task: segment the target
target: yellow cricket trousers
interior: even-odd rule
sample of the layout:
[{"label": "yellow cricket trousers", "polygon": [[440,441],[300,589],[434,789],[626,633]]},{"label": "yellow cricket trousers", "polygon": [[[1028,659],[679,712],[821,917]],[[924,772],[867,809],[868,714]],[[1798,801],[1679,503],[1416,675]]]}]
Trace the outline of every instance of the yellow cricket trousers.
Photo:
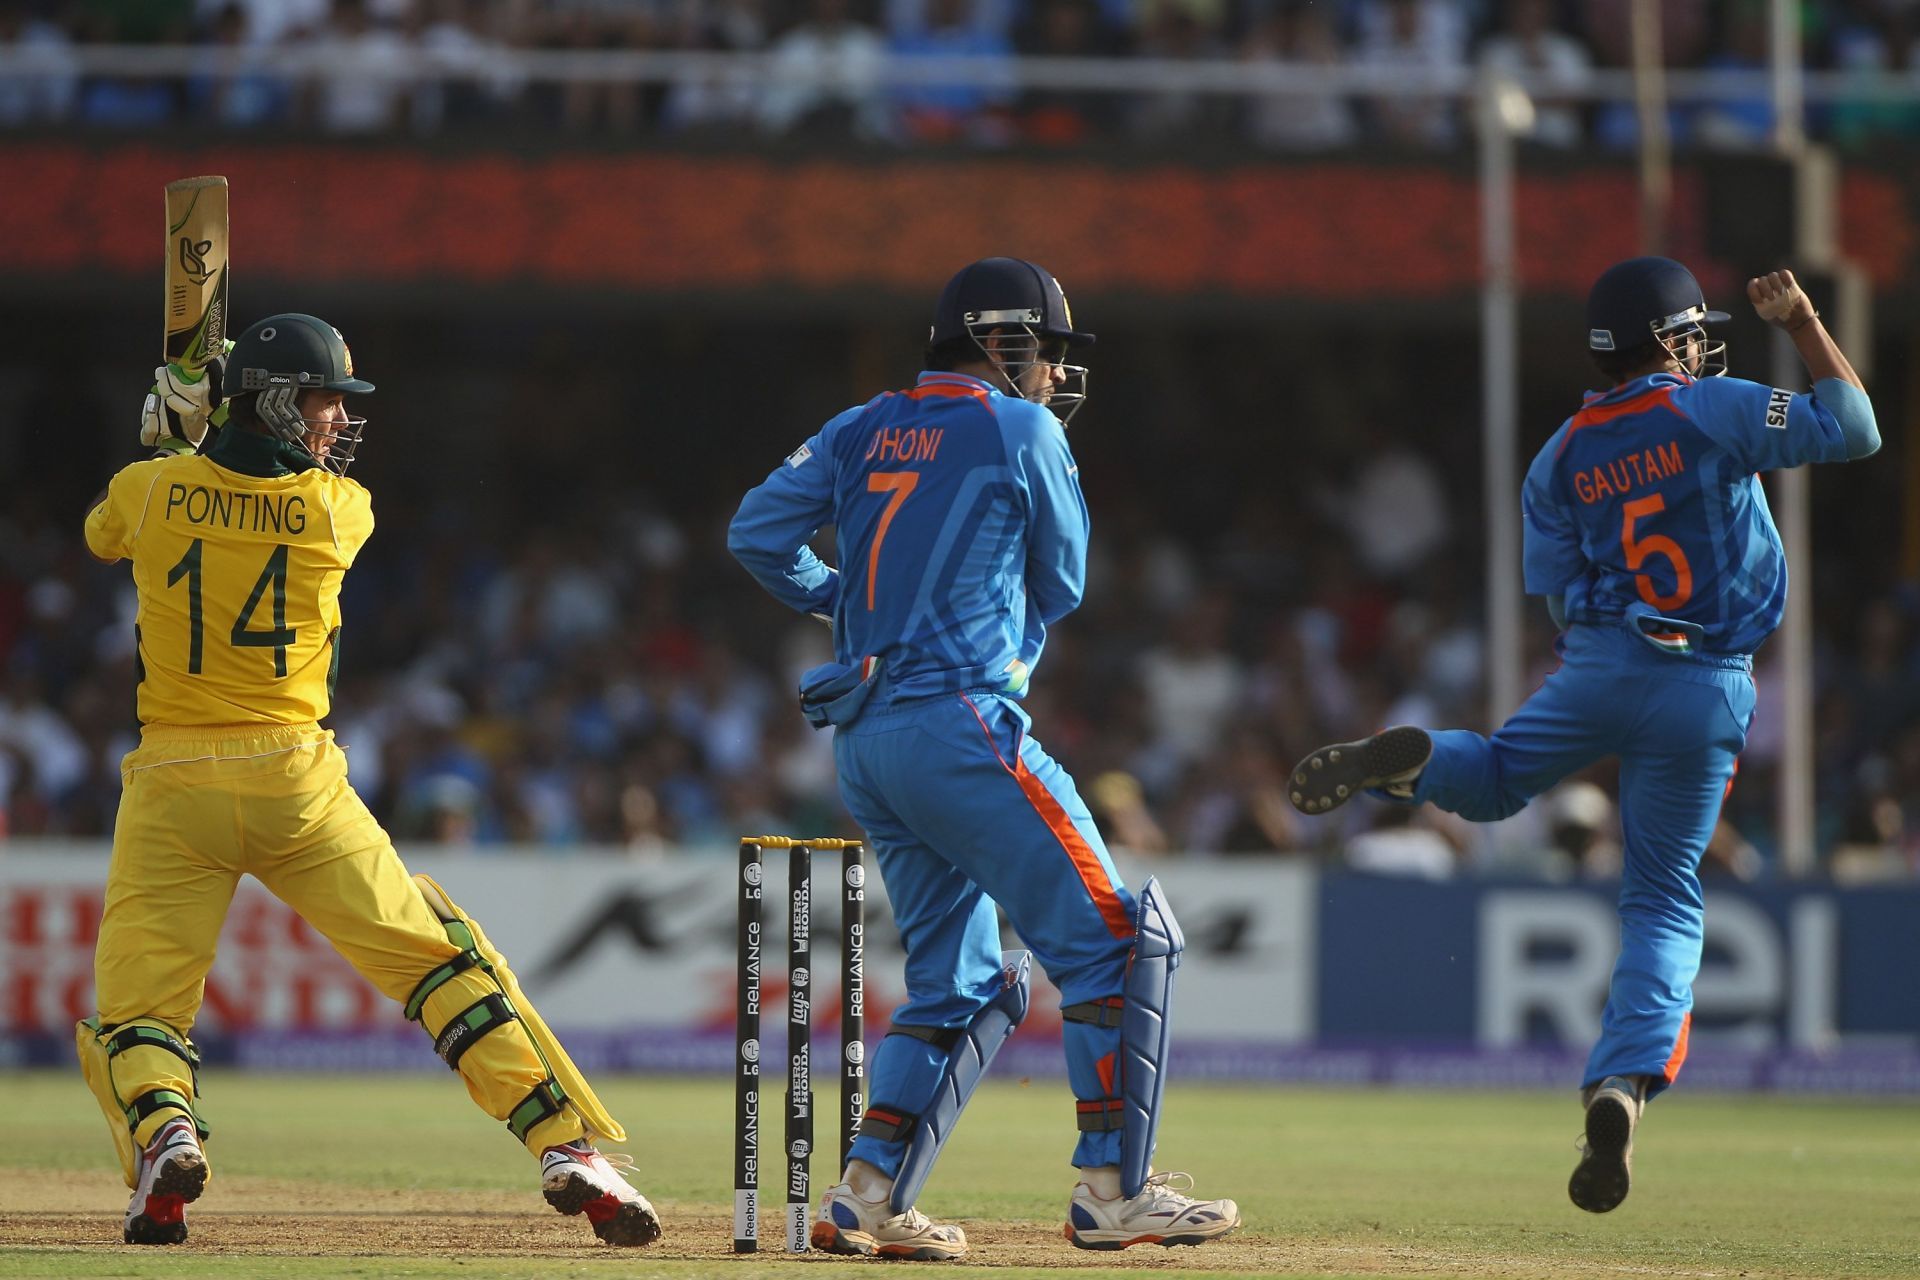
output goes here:
[{"label": "yellow cricket trousers", "polygon": [[[103,1028],[141,1019],[157,1021],[185,1040],[196,1018],[221,927],[241,874],[251,874],[316,929],[383,995],[404,1003],[427,975],[462,952],[422,896],[383,830],[348,783],[345,756],[330,731],[311,725],[151,728],[123,762],[123,783],[95,964],[98,1007]],[[518,1022],[474,1042],[458,1063],[471,1095],[487,1113],[502,1121],[549,1073]],[[140,1046],[115,1057],[112,1080],[122,1104],[161,1087],[193,1097],[185,1061],[169,1052]],[[434,1032],[497,989],[477,967],[448,978],[427,999],[420,1021]],[[584,1136],[581,1121],[570,1107],[534,1125],[524,1139],[531,1152]],[[175,1112],[163,1110],[144,1117],[133,1134],[141,1145]]]}]

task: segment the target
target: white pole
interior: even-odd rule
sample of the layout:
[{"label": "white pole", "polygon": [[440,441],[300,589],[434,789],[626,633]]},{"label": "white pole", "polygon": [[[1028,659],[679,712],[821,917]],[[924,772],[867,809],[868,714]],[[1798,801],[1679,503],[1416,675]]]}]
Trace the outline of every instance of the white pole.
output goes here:
[{"label": "white pole", "polygon": [[1671,199],[1671,146],[1659,0],[1633,0],[1630,12],[1630,39],[1635,107],[1639,139],[1638,157],[1641,192],[1641,244],[1644,254],[1663,254]]},{"label": "white pole", "polygon": [[[1782,670],[1782,747],[1776,797],[1782,869],[1798,879],[1814,873],[1817,861],[1814,782],[1813,651],[1811,613],[1813,587],[1810,524],[1810,479],[1807,468],[1792,468],[1778,475],[1779,527],[1789,569],[1789,591],[1778,643]],[[1770,0],[1772,102],[1775,119],[1774,145],[1794,165],[1796,268],[1805,271],[1832,265],[1808,259],[1827,256],[1832,185],[1806,155],[1802,54],[1797,5],[1793,0]],[[1805,374],[1789,336],[1779,329],[1772,330],[1773,384],[1794,390],[1802,385]]]},{"label": "white pole", "polygon": [[1482,83],[1478,92],[1476,118],[1479,147],[1482,272],[1481,338],[1484,406],[1483,449],[1488,634],[1486,691],[1488,725],[1498,725],[1521,701],[1523,617],[1519,479],[1517,462],[1519,353],[1518,320],[1518,275],[1515,242],[1513,133],[1527,128],[1533,105],[1513,82],[1497,78]]}]

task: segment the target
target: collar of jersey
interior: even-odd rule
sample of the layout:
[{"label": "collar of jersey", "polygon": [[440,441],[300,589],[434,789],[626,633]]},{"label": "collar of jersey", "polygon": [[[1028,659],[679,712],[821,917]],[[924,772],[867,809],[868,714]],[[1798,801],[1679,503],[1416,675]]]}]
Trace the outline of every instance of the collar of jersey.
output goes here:
[{"label": "collar of jersey", "polygon": [[1685,386],[1694,380],[1686,375],[1670,372],[1662,372],[1640,377],[1605,391],[1584,393],[1583,406],[1629,398],[1642,393],[1656,385]]},{"label": "collar of jersey", "polygon": [[983,389],[993,394],[1003,394],[989,382],[973,376],[945,371],[924,371],[918,377],[915,385],[943,384]]},{"label": "collar of jersey", "polygon": [[307,452],[277,438],[229,426],[221,430],[206,452],[206,458],[228,470],[255,477],[274,478],[289,476],[318,465]]}]

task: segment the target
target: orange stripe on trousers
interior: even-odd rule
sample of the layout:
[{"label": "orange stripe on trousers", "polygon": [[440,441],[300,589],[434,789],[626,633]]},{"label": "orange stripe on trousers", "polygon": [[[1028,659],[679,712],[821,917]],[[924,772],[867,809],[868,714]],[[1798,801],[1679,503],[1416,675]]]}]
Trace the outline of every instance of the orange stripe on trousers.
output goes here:
[{"label": "orange stripe on trousers", "polygon": [[1017,755],[1011,766],[1000,752],[978,708],[971,699],[961,695],[978,720],[1002,766],[1009,772],[1070,857],[1080,879],[1115,939],[1132,939],[1135,934],[1134,926],[1097,854],[1090,847],[1060,803]]},{"label": "orange stripe on trousers", "polygon": [[1691,1016],[1690,1012],[1684,1016],[1675,1047],[1663,1069],[1663,1077],[1668,1084],[1673,1083],[1685,1060],[1688,1052]]}]

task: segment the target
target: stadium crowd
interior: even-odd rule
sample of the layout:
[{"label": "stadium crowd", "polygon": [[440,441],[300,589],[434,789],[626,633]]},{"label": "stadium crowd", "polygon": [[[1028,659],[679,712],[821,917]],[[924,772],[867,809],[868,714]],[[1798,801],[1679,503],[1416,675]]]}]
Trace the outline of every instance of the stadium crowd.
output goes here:
[{"label": "stadium crowd", "polygon": [[[1628,64],[1629,0],[0,0],[0,128],[58,124],[120,130],[192,124],[234,130],[303,128],[336,135],[470,130],[711,137],[821,136],[897,144],[1068,145],[1092,140],[1229,139],[1277,150],[1320,151],[1362,142],[1441,150],[1464,139],[1460,105],[1440,98],[1337,98],[1282,91],[1246,99],[1149,88],[1123,94],[1018,88],[995,74],[1013,56],[1134,57],[1308,67],[1353,66],[1387,72],[1481,68],[1531,72],[1575,91],[1593,68]],[[1920,10],[1905,0],[1808,0],[1800,6],[1809,65],[1824,69],[1920,73]],[[1766,0],[1661,0],[1664,57],[1675,68],[1762,69],[1767,49]],[[519,49],[755,51],[771,56],[776,75],[736,70],[690,72],[659,83],[529,80],[511,54]],[[241,60],[240,74],[157,77],[81,74],[75,49],[88,44],[194,44]],[[1763,145],[1773,124],[1770,104],[1760,95],[1675,104],[1671,126],[1677,143],[1736,148]],[[1545,146],[1631,147],[1637,130],[1631,105],[1541,98],[1530,136]],[[1815,132],[1843,146],[1920,135],[1920,105],[1865,98],[1817,110]],[[972,86],[882,85],[875,72],[885,58],[976,58],[985,69]],[[782,81],[777,68],[812,68],[813,82]]]},{"label": "stadium crowd", "polygon": [[[1301,819],[1284,797],[1286,769],[1308,747],[1390,723],[1486,725],[1476,506],[1471,504],[1472,433],[1435,449],[1379,433],[1357,454],[1340,454],[1339,432],[1318,432],[1282,502],[1253,475],[1209,505],[1181,487],[1222,483],[1203,467],[1180,478],[1115,437],[1087,437],[1095,537],[1086,605],[1052,634],[1028,703],[1040,738],[1074,773],[1113,842],[1140,855],[1310,854],[1401,875],[1605,876],[1618,865],[1618,829],[1604,769],[1570,782],[1519,817],[1482,833],[1429,810],[1354,804],[1325,819]],[[797,672],[828,656],[829,631],[768,601],[723,550],[729,484],[686,501],[606,479],[582,489],[576,472],[571,510],[450,498],[446,484],[374,483],[381,527],[346,583],[342,672],[332,724],[349,751],[353,782],[399,839],[490,846],[723,847],[745,831],[843,831],[827,735],[808,730],[792,697]],[[97,836],[110,831],[119,792],[118,759],[133,741],[133,593],[124,567],[94,564],[81,546],[76,513],[25,493],[0,514],[0,829],[15,835]],[[1830,865],[1901,878],[1920,874],[1920,590],[1877,551],[1882,574],[1849,578],[1839,566],[1867,563],[1840,533],[1820,563],[1818,744],[1821,841]],[[1777,642],[1760,658],[1760,714],[1709,865],[1742,878],[1772,875],[1772,779],[1780,754]],[[1552,663],[1546,614],[1530,601],[1532,681]]]}]

